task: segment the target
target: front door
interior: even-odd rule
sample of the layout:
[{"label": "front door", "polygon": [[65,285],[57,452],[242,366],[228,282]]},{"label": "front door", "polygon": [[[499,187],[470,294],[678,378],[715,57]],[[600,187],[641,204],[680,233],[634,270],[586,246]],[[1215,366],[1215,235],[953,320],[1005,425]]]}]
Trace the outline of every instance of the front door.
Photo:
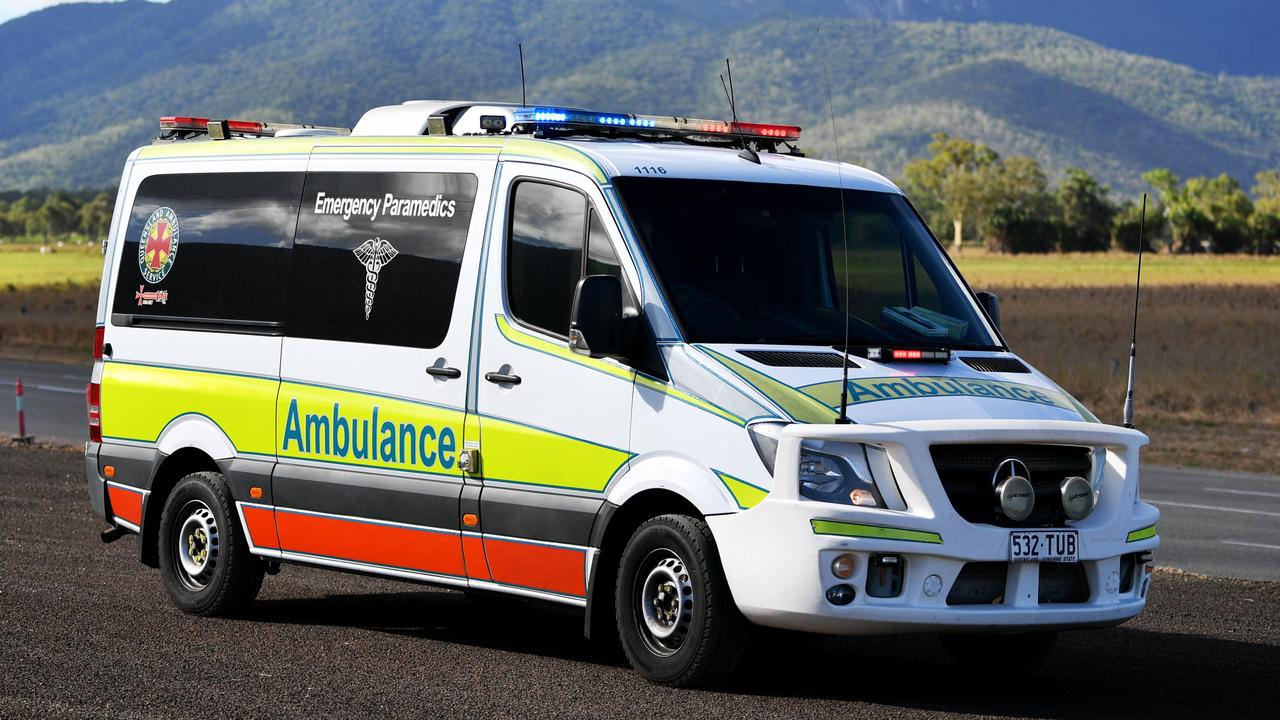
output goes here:
[{"label": "front door", "polygon": [[612,360],[591,359],[569,351],[567,339],[573,290],[584,273],[621,275],[616,230],[597,187],[589,179],[572,172],[504,162],[494,225],[480,311],[480,349],[473,379],[481,432],[480,463],[483,485],[480,500],[480,528],[492,582],[507,589],[531,591],[572,602],[586,597],[590,531],[610,481],[621,474],[629,460],[629,428],[633,370]]},{"label": "front door", "polygon": [[289,313],[281,360],[282,385],[277,405],[278,464],[273,486],[280,551],[285,557],[341,567],[463,585],[467,574],[462,552],[459,501],[464,484],[458,458],[464,445],[465,373],[469,360],[471,304],[478,267],[480,239],[495,162],[400,156],[388,151],[387,157],[335,159],[314,155],[305,181],[289,280]]}]

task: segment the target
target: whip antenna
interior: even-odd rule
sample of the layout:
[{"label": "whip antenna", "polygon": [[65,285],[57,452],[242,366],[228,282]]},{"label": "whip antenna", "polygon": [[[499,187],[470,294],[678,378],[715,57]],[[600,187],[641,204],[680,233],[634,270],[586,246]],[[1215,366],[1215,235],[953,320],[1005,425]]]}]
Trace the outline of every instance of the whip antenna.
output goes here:
[{"label": "whip antenna", "polygon": [[850,300],[848,232],[845,205],[839,137],[834,113],[831,88],[826,57],[824,52],[822,58],[823,73],[828,103],[828,107],[835,145],[835,153],[839,186],[837,190],[840,199],[845,295],[842,309],[844,314],[844,334],[842,360],[842,374],[840,404],[839,412],[835,421],[838,425],[851,423],[847,416],[848,399],[849,349],[849,304]]},{"label": "whip antenna", "polygon": [[527,106],[526,85],[522,43],[518,44],[519,61],[521,77],[522,95],[522,106]]},{"label": "whip antenna", "polygon": [[743,148],[738,156],[756,164],[761,164],[759,155],[753,150],[749,146],[738,122],[736,111],[736,98],[734,93],[730,62],[729,58],[725,58],[725,62],[729,80],[726,86],[724,74],[719,77],[730,105],[734,128]]},{"label": "whip antenna", "polygon": [[1135,286],[1135,293],[1132,330],[1126,396],[1123,409],[1123,427],[1128,428],[1133,428],[1135,371],[1136,359],[1136,335],[1137,331],[1143,254],[1145,243],[1145,213],[1147,202],[1147,193],[1143,192],[1140,218],[1140,230],[1138,250],[1137,276]]}]

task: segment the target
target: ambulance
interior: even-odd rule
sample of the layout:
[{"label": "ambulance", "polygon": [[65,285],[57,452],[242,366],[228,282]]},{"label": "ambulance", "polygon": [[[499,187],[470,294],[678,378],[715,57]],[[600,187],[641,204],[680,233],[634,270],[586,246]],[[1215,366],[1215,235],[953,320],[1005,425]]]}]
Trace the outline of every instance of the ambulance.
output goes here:
[{"label": "ambulance", "polygon": [[795,126],[479,102],[418,101],[369,110],[351,130],[189,117],[163,117],[160,138],[127,158],[105,254],[88,400],[87,479],[91,509],[110,525],[103,540],[136,533],[141,563],[159,569],[168,598],[184,612],[215,617],[242,610],[283,564],[301,564],[441,586],[477,595],[500,593],[581,607],[588,636],[617,637],[632,666],[651,681],[680,687],[724,681],[759,628],[824,634],[937,633],[956,659],[1028,668],[1047,653],[1056,631],[1120,625],[1145,607],[1159,511],[1139,497],[1140,432],[1106,424],[1009,348],[1000,333],[998,297],[971,290],[904,194],[886,178],[855,166],[804,158]]}]

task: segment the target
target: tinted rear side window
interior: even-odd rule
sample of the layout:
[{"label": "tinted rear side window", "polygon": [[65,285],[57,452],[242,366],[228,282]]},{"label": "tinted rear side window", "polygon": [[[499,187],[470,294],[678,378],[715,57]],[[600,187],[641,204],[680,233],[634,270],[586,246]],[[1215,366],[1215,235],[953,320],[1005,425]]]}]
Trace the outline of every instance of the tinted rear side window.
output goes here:
[{"label": "tinted rear side window", "polygon": [[287,336],[425,348],[437,347],[447,335],[477,188],[477,178],[469,173],[308,173],[303,193],[289,284]]},{"label": "tinted rear side window", "polygon": [[113,303],[114,313],[169,317],[262,322],[280,322],[292,240],[303,181],[303,173],[213,173],[156,175],[143,179],[137,192],[126,232]]}]

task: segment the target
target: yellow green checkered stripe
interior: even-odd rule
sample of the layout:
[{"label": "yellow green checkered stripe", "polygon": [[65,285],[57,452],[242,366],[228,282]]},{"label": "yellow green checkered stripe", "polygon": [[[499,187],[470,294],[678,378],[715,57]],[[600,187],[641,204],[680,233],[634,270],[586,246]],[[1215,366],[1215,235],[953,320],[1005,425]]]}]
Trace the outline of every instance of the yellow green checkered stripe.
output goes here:
[{"label": "yellow green checkered stripe", "polygon": [[718,471],[715,473],[719,479],[730,492],[739,508],[743,510],[749,509],[764,500],[769,491],[740,479]]},{"label": "yellow green checkered stripe", "polygon": [[943,544],[942,536],[938,533],[830,520],[812,519],[811,524],[814,534],[861,538],[896,540],[934,544]]},{"label": "yellow green checkered stripe", "polygon": [[832,423],[835,418],[832,409],[815,399],[765,374],[750,368],[724,355],[704,346],[697,346],[704,352],[725,366],[764,395],[794,420],[798,422],[811,423]]},{"label": "yellow green checkered stripe", "polygon": [[606,374],[636,384],[649,390],[669,396],[741,426],[746,424],[744,419],[729,411],[661,381],[642,375],[632,370],[595,358],[573,352],[565,345],[528,332],[513,324],[502,314],[494,316],[499,330],[508,341]]},{"label": "yellow green checkered stripe", "polygon": [[1156,536],[1156,526],[1152,525],[1129,532],[1125,542],[1135,542],[1152,538]]}]

